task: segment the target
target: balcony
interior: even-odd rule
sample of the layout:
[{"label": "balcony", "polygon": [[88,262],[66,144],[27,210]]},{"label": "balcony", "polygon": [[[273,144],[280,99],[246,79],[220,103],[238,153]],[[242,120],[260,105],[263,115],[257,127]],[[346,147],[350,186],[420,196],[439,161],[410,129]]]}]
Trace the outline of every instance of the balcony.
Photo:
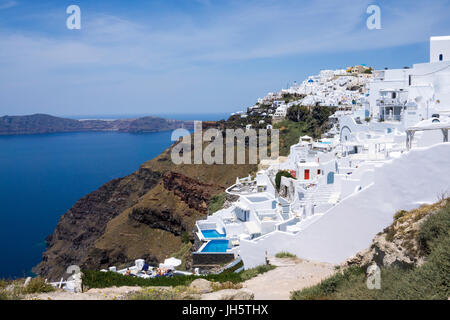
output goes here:
[{"label": "balcony", "polygon": [[376,100],[376,105],[380,107],[391,106],[403,106],[404,104],[400,99],[396,98],[395,99],[391,98],[382,98],[384,99],[380,99]]}]

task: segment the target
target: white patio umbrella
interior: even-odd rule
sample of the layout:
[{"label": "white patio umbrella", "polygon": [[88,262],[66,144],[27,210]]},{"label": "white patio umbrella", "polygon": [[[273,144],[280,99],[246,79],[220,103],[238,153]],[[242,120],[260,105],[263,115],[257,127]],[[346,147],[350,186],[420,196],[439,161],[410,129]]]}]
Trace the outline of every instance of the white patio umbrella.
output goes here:
[{"label": "white patio umbrella", "polygon": [[167,259],[165,259],[164,264],[165,265],[169,265],[175,267],[179,266],[182,262],[182,261],[173,257]]}]

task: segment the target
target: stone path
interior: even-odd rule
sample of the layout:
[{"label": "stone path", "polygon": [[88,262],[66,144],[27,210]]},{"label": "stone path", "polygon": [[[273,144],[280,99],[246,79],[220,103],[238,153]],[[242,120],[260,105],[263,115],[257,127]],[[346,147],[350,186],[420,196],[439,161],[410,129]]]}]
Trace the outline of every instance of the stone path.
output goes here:
[{"label": "stone path", "polygon": [[[277,266],[277,268],[260,275],[243,283],[243,289],[239,290],[223,290],[219,292],[203,295],[202,299],[221,299],[225,293],[231,296],[235,296],[242,299],[246,299],[254,295],[254,300],[288,300],[292,291],[302,289],[316,284],[335,273],[334,265],[329,264],[289,258],[283,259],[271,257],[269,259],[270,264]],[[75,294],[63,291],[59,291],[35,295],[29,295],[26,299],[53,300],[110,300],[121,299],[128,294],[142,290],[140,287],[114,287],[102,289],[92,289],[84,293],[79,293]]]},{"label": "stone path", "polygon": [[244,282],[243,287],[248,289],[254,293],[254,300],[289,300],[291,291],[302,289],[316,284],[320,282],[335,273],[334,265],[324,263],[314,262],[298,259],[287,258],[289,259],[269,258],[270,263],[277,266],[277,268]]}]

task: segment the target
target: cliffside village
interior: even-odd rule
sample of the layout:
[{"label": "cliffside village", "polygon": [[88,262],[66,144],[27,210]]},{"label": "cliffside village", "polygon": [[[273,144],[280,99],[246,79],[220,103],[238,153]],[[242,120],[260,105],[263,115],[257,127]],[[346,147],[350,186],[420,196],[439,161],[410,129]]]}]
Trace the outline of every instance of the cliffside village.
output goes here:
[{"label": "cliffside village", "polygon": [[[440,193],[449,191],[450,177],[448,131],[450,127],[450,36],[430,38],[430,62],[415,64],[410,68],[374,71],[362,65],[342,70],[323,70],[316,76],[310,76],[301,83],[259,99],[256,105],[234,114],[244,118],[256,112],[275,121],[284,119],[289,108],[295,105],[314,106],[335,106],[339,109],[330,117],[333,127],[316,141],[304,135],[292,146],[288,157],[280,157],[276,160],[262,160],[255,177],[236,177],[236,183],[227,189],[226,193],[239,197],[236,202],[196,223],[197,252],[193,253],[194,264],[199,266],[242,259],[247,269],[264,263],[267,256],[286,251],[305,259],[334,263],[339,263],[369,246],[371,239],[392,222],[395,211],[413,209],[421,204],[434,202]],[[287,95],[300,98],[287,103],[281,99]],[[282,176],[277,187],[276,178],[280,170],[289,173]],[[264,113],[261,106],[269,106]]]},{"label": "cliffside village", "polygon": [[[260,125],[272,130],[272,124],[284,119],[290,107],[298,105],[307,106],[337,106],[337,111],[329,118],[332,128],[317,140],[307,136],[300,137],[298,143],[291,146],[289,156],[260,162],[256,176],[236,177],[236,182],[225,191],[237,200],[203,220],[195,222],[196,251],[192,253],[195,270],[212,265],[234,265],[241,260],[245,269],[264,264],[267,257],[282,252],[289,252],[301,258],[322,262],[339,263],[368,247],[373,237],[390,224],[396,211],[412,209],[422,204],[435,202],[439,194],[450,191],[450,145],[447,140],[450,127],[450,36],[430,38],[430,62],[415,64],[410,68],[374,70],[363,65],[340,70],[323,70],[318,75],[309,77],[301,83],[275,93],[269,93],[246,111],[239,111],[231,115],[244,120],[253,115],[260,117]],[[171,270],[182,261],[170,259],[151,272],[140,273],[145,277],[162,275],[160,270]],[[139,274],[146,262],[138,259],[135,266],[121,270],[111,267],[110,271]]]}]

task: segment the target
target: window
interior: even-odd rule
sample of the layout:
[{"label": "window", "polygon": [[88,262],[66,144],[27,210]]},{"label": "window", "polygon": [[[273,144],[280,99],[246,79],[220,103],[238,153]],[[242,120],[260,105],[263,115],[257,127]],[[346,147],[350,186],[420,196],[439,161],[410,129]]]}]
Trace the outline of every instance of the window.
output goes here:
[{"label": "window", "polygon": [[319,168],[317,171],[318,176],[319,175],[321,174],[321,170]]},{"label": "window", "polygon": [[440,54],[439,57],[439,61],[443,61],[443,54]]}]

